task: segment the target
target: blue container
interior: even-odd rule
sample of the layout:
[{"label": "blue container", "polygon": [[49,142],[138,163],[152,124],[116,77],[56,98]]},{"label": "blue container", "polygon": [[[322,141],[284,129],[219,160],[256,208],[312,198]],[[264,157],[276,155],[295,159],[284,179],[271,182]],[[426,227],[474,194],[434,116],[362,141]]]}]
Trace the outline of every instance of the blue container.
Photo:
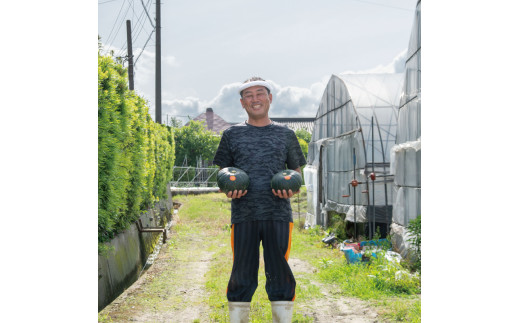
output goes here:
[{"label": "blue container", "polygon": [[391,245],[389,241],[386,239],[377,239],[379,240],[374,240],[364,241],[360,242],[360,246],[362,247],[367,245],[372,246],[378,247],[389,246]]},{"label": "blue container", "polygon": [[[346,249],[342,249],[343,253],[344,253],[346,258],[349,263],[356,263],[361,261],[363,256],[362,252],[357,253],[353,250],[355,249],[348,248]],[[377,240],[374,240],[364,241],[360,243],[361,248],[362,247],[367,245],[370,246],[378,247],[389,246],[390,242],[386,239],[381,239]],[[377,255],[375,251],[371,253],[372,257],[377,258]]]},{"label": "blue container", "polygon": [[362,254],[360,253],[356,253],[355,254],[354,249],[344,249],[343,251],[345,255],[345,256],[349,263],[353,263],[361,261],[362,257]]}]

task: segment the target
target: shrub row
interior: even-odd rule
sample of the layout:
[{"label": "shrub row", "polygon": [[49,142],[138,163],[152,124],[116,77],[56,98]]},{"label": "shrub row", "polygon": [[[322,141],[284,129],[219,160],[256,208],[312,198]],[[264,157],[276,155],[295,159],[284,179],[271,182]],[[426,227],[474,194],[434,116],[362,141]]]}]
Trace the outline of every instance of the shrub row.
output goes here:
[{"label": "shrub row", "polygon": [[167,182],[171,179],[175,157],[173,130],[169,127],[155,123],[150,117],[146,101],[127,88],[127,70],[121,65],[116,63],[111,57],[98,55],[98,242],[104,242],[110,240],[117,233],[123,230],[138,219],[139,215],[153,205],[156,200],[166,197]]}]

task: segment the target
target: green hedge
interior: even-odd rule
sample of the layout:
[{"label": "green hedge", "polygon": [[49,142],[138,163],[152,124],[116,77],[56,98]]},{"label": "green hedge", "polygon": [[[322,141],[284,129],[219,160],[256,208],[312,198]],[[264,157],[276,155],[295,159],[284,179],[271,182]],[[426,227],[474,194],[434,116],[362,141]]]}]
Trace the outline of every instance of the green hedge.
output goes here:
[{"label": "green hedge", "polygon": [[145,100],[128,89],[127,82],[127,71],[110,56],[98,56],[98,242],[105,242],[137,220],[140,214],[152,205],[154,201],[166,197],[167,182],[171,179],[175,158],[174,139],[173,130],[169,127],[154,123],[150,116]]}]

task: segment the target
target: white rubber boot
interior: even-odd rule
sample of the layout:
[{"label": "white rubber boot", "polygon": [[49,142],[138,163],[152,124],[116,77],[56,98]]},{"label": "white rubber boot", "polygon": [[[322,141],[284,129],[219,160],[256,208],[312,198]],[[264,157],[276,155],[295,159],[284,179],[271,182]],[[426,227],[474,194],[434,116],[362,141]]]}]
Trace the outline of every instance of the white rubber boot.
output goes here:
[{"label": "white rubber boot", "polygon": [[230,323],[247,323],[248,321],[249,314],[250,310],[250,302],[228,302],[229,313],[230,319]]},{"label": "white rubber boot", "polygon": [[271,301],[272,315],[273,323],[290,323],[292,319],[294,301],[273,301],[272,303]]}]

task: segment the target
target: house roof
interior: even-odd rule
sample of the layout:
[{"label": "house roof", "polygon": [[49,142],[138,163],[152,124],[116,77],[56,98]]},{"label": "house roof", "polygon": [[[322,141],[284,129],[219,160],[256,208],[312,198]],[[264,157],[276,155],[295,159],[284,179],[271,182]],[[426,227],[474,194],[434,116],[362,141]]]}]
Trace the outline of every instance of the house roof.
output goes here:
[{"label": "house roof", "polygon": [[218,115],[214,113],[212,108],[207,108],[205,112],[193,119],[195,121],[205,121],[205,125],[206,129],[210,130],[216,133],[219,133],[230,127],[233,123],[229,123],[222,118]]},{"label": "house roof", "polygon": [[303,129],[312,134],[315,118],[277,118],[271,117],[270,119],[273,121],[283,124],[287,125],[288,127],[294,131],[296,131],[300,129]]},{"label": "house roof", "polygon": [[[218,115],[214,113],[212,108],[207,108],[205,112],[201,114],[192,120],[197,121],[205,121],[205,125],[206,129],[210,130],[216,133],[220,133],[236,123],[237,122],[228,122]],[[287,118],[283,117],[281,118],[271,117],[270,119],[278,123],[286,125],[291,129],[295,131],[302,129],[306,130],[307,132],[312,133],[315,118]],[[186,125],[190,123],[188,122]]]}]

